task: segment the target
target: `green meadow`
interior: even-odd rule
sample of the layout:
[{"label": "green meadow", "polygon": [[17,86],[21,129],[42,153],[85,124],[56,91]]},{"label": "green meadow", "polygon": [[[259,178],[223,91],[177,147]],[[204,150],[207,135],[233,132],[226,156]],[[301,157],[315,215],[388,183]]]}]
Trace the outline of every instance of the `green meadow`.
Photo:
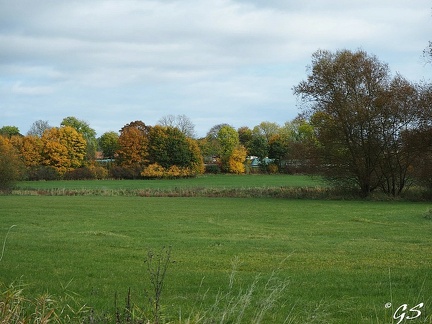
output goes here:
[{"label": "green meadow", "polygon": [[303,175],[236,175],[223,174],[219,175],[204,175],[193,178],[188,178],[172,180],[162,180],[158,179],[152,180],[83,180],[72,181],[70,180],[56,181],[23,181],[18,184],[19,189],[70,189],[85,189],[89,190],[100,189],[128,189],[132,190],[137,189],[152,189],[171,190],[177,188],[242,188],[265,187],[308,187],[323,186],[323,182],[319,178],[315,178]]},{"label": "green meadow", "polygon": [[[30,297],[48,293],[55,296],[73,296],[78,303],[94,310],[94,314],[114,314],[116,307],[124,306],[129,287],[132,303],[144,311],[154,293],[148,266],[149,252],[162,255],[171,248],[160,300],[163,322],[174,323],[431,323],[432,292],[432,220],[429,203],[258,198],[228,198],[182,197],[9,195],[0,197],[1,237],[4,243],[0,264],[0,281],[6,284],[24,284],[24,292]],[[140,181],[38,182],[20,183],[19,187],[34,190],[65,187],[69,189],[97,189],[102,185],[112,189],[125,188],[137,189],[143,186],[194,187],[213,185],[223,187],[284,186],[288,182],[290,186],[314,186],[318,183],[306,177],[258,176],[212,176],[194,179],[155,181]]]}]

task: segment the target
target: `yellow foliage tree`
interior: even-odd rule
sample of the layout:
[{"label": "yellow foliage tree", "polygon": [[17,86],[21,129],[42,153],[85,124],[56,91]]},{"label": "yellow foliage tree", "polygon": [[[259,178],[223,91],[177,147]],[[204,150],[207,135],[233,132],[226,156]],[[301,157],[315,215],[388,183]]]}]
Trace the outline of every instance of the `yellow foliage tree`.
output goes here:
[{"label": "yellow foliage tree", "polygon": [[22,160],[24,164],[27,168],[35,167],[40,165],[42,161],[42,153],[43,143],[41,138],[31,135],[23,137],[19,136],[15,136],[10,139],[12,143],[18,151]]},{"label": "yellow foliage tree", "polygon": [[228,160],[228,164],[229,170],[230,173],[241,174],[245,172],[245,166],[244,162],[245,162],[247,156],[247,152],[246,148],[242,145],[237,145],[233,150]]},{"label": "yellow foliage tree", "polygon": [[47,166],[51,166],[57,169],[57,171],[61,174],[71,170],[82,166],[86,153],[86,142],[82,135],[73,128],[68,126],[57,128],[52,128],[45,131],[42,137],[43,148],[42,149],[43,164]]},{"label": "yellow foliage tree", "polygon": [[43,159],[42,164],[46,166],[50,166],[55,168],[59,174],[63,175],[63,174],[72,169],[68,156],[67,148],[63,145],[58,142],[48,140],[44,142],[43,150],[42,155],[43,153]]},{"label": "yellow foliage tree", "polygon": [[203,174],[205,170],[205,168],[202,154],[199,146],[197,141],[191,138],[187,138],[187,141],[189,149],[191,156],[190,166],[189,168],[191,172],[190,176],[191,175]]}]

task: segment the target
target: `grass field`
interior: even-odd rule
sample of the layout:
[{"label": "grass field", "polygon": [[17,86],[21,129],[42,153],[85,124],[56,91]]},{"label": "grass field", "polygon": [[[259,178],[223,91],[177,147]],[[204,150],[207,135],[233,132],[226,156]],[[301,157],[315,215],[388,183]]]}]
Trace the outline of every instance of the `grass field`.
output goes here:
[{"label": "grass field", "polygon": [[293,187],[307,187],[322,186],[323,182],[318,179],[303,175],[241,175],[243,176],[223,174],[224,175],[204,175],[194,178],[190,178],[171,180],[113,180],[84,180],[72,181],[68,180],[62,181],[23,181],[18,184],[18,188],[23,189],[50,189],[54,188],[69,189],[156,189],[191,188],[242,188],[265,187],[282,187],[286,186]]},{"label": "grass field", "polygon": [[[392,323],[392,316],[400,305],[407,304],[404,323],[431,323],[432,292],[432,219],[424,216],[431,205],[425,203],[267,199],[102,197],[88,196],[0,196],[1,237],[5,237],[10,225],[17,225],[10,230],[0,265],[0,282],[9,283],[17,280],[28,284],[26,291],[33,296],[45,292],[61,296],[66,290],[79,294],[80,300],[99,312],[112,311],[116,292],[122,304],[130,287],[133,302],[139,305],[148,303],[143,291],[152,287],[144,261],[150,251],[160,251],[163,246],[172,246],[171,262],[167,271],[161,302],[166,321],[186,323],[188,318],[197,319],[202,314],[218,323],[223,314],[234,323],[245,307],[244,322],[249,322],[267,308],[262,323]],[[246,177],[240,180],[242,186],[267,185],[262,182],[276,184],[282,177],[255,178],[252,185]],[[216,185],[239,185],[239,177],[216,177],[211,180]],[[100,181],[57,183],[61,186],[98,185]],[[421,316],[411,321],[405,317],[419,314],[408,310],[420,303],[424,304],[419,310]],[[30,185],[53,186],[50,182],[37,182]],[[304,185],[305,178],[299,178],[299,187]],[[158,183],[161,187],[171,181]],[[28,182],[19,186],[29,187]]]}]

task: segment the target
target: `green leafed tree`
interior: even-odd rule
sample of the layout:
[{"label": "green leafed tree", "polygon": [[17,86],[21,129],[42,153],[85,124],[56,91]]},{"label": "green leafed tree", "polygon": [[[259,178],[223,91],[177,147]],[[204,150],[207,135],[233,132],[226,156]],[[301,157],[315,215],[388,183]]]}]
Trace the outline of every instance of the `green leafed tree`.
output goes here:
[{"label": "green leafed tree", "polygon": [[167,127],[156,125],[149,130],[148,158],[150,166],[156,164],[167,170],[175,166],[179,171],[179,176],[192,176],[203,172],[203,162],[201,153],[195,140],[188,137],[176,127]]},{"label": "green leafed tree", "polygon": [[239,141],[247,150],[250,145],[252,138],[253,134],[251,129],[249,127],[245,126],[241,127],[237,130],[237,131],[239,135]]},{"label": "green leafed tree", "polygon": [[265,121],[254,127],[252,131],[253,135],[259,135],[265,137],[268,143],[273,136],[278,134],[280,130],[280,126],[276,123],[270,122]]},{"label": "green leafed tree", "polygon": [[249,143],[248,149],[249,155],[258,157],[261,160],[269,156],[269,144],[265,136],[264,135],[256,133],[252,135],[252,139]]},{"label": "green leafed tree", "polygon": [[105,132],[98,140],[98,142],[99,146],[102,151],[104,157],[106,158],[113,159],[117,150],[119,149],[119,134],[113,131],[108,131],[110,132]]},{"label": "green leafed tree", "polygon": [[10,138],[13,136],[19,136],[21,135],[18,127],[14,126],[4,126],[0,128],[0,136],[4,136],[5,137]]},{"label": "green leafed tree", "polygon": [[219,145],[219,154],[221,163],[221,167],[223,171],[228,172],[230,171],[229,162],[231,156],[238,145],[240,144],[238,132],[232,127],[227,124],[219,129],[217,134],[217,138]]}]

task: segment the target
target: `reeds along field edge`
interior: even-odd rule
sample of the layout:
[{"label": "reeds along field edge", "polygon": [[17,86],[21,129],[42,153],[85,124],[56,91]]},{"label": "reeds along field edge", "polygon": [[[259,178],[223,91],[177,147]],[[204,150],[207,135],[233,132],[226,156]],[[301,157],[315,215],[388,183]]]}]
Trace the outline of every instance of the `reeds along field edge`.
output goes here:
[{"label": "reeds along field edge", "polygon": [[270,187],[266,188],[260,187],[254,188],[184,188],[162,189],[69,189],[63,188],[41,189],[17,189],[12,191],[12,195],[27,196],[39,195],[40,196],[129,196],[152,197],[215,197],[238,198],[281,198],[304,199],[354,199],[359,198],[353,193],[351,196],[349,193],[322,187],[277,187],[279,188]]}]

